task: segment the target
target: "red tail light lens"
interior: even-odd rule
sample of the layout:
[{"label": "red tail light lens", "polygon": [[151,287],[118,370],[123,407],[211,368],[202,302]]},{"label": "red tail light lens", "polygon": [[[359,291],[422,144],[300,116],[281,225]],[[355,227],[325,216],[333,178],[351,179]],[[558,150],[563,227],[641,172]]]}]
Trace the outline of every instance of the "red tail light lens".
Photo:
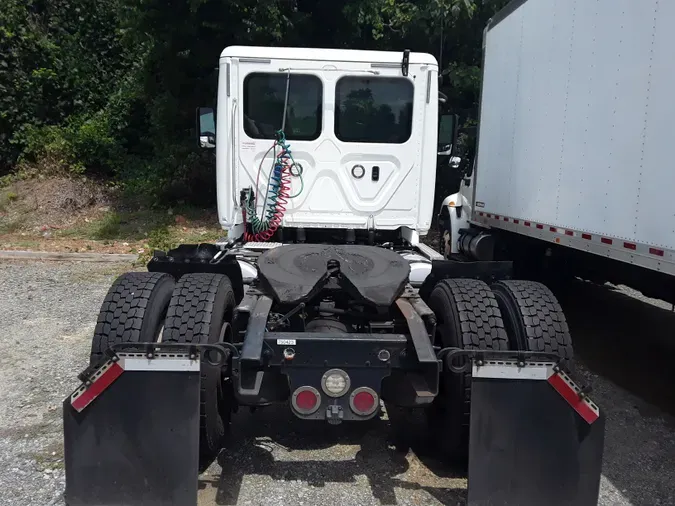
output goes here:
[{"label": "red tail light lens", "polygon": [[311,411],[316,405],[318,401],[315,394],[308,390],[306,390],[299,393],[296,399],[296,404],[299,409],[307,411]]},{"label": "red tail light lens", "polygon": [[297,389],[292,396],[292,407],[300,414],[305,415],[309,415],[315,412],[320,407],[320,394],[316,389],[310,386],[304,386]]},{"label": "red tail light lens", "polygon": [[353,391],[350,397],[350,406],[353,412],[362,416],[367,416],[373,414],[379,405],[379,399],[377,394],[371,389],[367,387],[360,387]]}]

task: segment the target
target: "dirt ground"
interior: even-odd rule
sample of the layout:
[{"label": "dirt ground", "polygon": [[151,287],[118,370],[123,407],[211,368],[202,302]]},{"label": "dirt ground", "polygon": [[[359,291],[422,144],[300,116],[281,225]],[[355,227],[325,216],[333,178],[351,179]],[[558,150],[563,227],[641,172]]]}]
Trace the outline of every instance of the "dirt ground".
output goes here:
[{"label": "dirt ground", "polygon": [[17,181],[6,187],[0,189],[0,250],[16,250],[62,252],[129,253],[148,256],[151,249],[168,249],[183,243],[212,242],[226,234],[219,226],[215,209],[202,209],[184,205],[173,208],[148,207],[142,199],[125,197],[110,189],[86,179],[52,177],[43,179],[37,178]]},{"label": "dirt ground", "polygon": [[[61,400],[78,385],[76,375],[86,364],[98,308],[113,278],[131,266],[125,265],[0,261],[0,387],[0,503],[4,506],[63,506],[64,481],[62,433],[60,410]],[[299,421],[283,405],[256,411],[240,410],[234,417],[230,442],[216,463],[200,477],[200,505],[386,505],[457,505],[465,503],[467,481],[421,451],[398,452],[390,443],[390,427],[386,417],[362,424],[333,426]],[[675,505],[675,405],[672,394],[675,372],[671,365],[675,356],[675,313],[665,304],[646,300],[629,290],[578,284],[562,300],[573,330],[580,373],[594,384],[592,396],[606,412],[607,424],[600,505]]]}]

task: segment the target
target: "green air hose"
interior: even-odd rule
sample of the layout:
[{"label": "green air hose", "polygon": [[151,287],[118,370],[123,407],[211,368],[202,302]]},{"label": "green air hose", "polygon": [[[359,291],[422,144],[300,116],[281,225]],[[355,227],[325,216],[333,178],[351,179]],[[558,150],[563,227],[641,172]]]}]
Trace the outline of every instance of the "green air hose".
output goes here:
[{"label": "green air hose", "polygon": [[[265,198],[263,202],[262,219],[257,216],[257,200],[253,191],[249,191],[243,206],[242,214],[246,231],[244,237],[246,241],[268,241],[274,234],[282,222],[289,200],[300,195],[304,189],[304,183],[301,166],[297,165],[293,158],[289,145],[286,140],[284,132],[281,130],[277,132],[277,139],[273,145],[268,151],[274,150],[275,155],[272,168],[269,173]],[[301,184],[299,191],[291,196],[291,177],[299,177]],[[263,160],[259,167],[257,180],[259,180]],[[250,224],[250,232],[246,224]]]}]

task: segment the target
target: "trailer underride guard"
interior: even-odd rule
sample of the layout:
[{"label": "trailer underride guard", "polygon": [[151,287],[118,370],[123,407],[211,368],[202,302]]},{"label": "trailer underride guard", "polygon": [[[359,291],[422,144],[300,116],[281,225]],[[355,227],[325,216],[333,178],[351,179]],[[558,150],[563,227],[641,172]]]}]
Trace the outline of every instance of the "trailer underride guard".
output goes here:
[{"label": "trailer underride guard", "polygon": [[[572,345],[564,314],[553,294],[540,283],[511,280],[511,263],[448,260],[419,242],[418,231],[427,232],[432,204],[410,201],[410,222],[403,227],[397,214],[411,190],[403,187],[406,137],[416,142],[431,135],[435,160],[437,105],[428,97],[436,95],[437,64],[430,55],[277,48],[226,48],[221,59],[221,70],[218,157],[219,215],[229,238],[217,244],[183,245],[167,252],[156,251],[145,272],[126,273],[115,281],[101,307],[93,341],[90,365],[79,376],[81,384],[63,403],[67,505],[196,506],[199,475],[224,450],[231,414],[241,406],[262,407],[275,403],[287,403],[290,413],[311,423],[356,423],[378,417],[389,407],[422,410],[428,422],[427,439],[444,461],[468,470],[468,505],[590,505],[598,503],[605,421],[601,410],[571,378]],[[323,123],[337,122],[312,136],[297,134],[310,120],[297,121],[310,92],[293,93],[306,77],[323,76],[323,96],[338,95],[343,80],[359,79],[350,90],[369,87],[395,110],[402,94],[410,93],[411,110],[401,104],[398,122],[410,121],[408,131],[374,140],[348,141],[368,130],[345,130],[350,114],[340,121],[324,110]],[[243,111],[237,107],[240,92],[262,75],[280,90],[281,129],[266,142],[265,125],[244,90]],[[328,188],[338,209],[311,199]],[[409,159],[421,182],[429,172],[414,156]],[[201,145],[215,146],[215,138],[208,132],[200,134]],[[402,437],[406,429],[391,419],[393,437]],[[260,177],[260,169],[267,158],[272,167]],[[231,142],[245,135],[262,141]],[[259,150],[259,155],[246,163],[247,155]],[[378,192],[393,192],[381,200]]]}]

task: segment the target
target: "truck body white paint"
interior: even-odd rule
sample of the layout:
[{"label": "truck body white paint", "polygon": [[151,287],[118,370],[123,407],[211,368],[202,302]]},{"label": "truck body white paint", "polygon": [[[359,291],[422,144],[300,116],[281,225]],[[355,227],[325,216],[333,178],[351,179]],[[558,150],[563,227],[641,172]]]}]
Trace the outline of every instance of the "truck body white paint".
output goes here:
[{"label": "truck body white paint", "polygon": [[[240,190],[254,186],[259,194],[264,194],[273,158],[271,153],[265,154],[272,145],[273,139],[251,138],[244,129],[243,107],[246,77],[254,73],[297,74],[316,76],[321,82],[321,129],[317,138],[310,140],[289,140],[294,159],[303,167],[304,191],[289,202],[283,221],[283,227],[303,227],[395,230],[404,227],[414,240],[427,233],[431,223],[435,183],[438,110],[438,64],[433,56],[422,53],[410,53],[409,76],[403,77],[401,66],[403,52],[255,47],[232,46],[225,49],[220,57],[216,149],[219,221],[231,236],[241,234]],[[335,133],[336,83],[346,76],[357,76],[372,79],[407,79],[413,86],[412,128],[410,137],[403,143],[342,142]],[[354,177],[352,170],[357,165],[364,167],[365,175],[360,178]],[[299,190],[300,178],[294,177],[292,182],[293,194]],[[372,178],[373,167],[379,167],[379,180]],[[263,198],[259,198],[257,207],[260,213]],[[264,156],[261,177],[257,175]]]},{"label": "truck body white paint", "polygon": [[478,153],[473,189],[463,188],[462,193],[473,194],[473,221],[478,224],[509,230],[675,275],[675,175],[672,152],[675,142],[675,60],[673,56],[675,3],[654,0],[528,0],[514,4],[515,9],[491,23],[485,32],[484,63]]}]

